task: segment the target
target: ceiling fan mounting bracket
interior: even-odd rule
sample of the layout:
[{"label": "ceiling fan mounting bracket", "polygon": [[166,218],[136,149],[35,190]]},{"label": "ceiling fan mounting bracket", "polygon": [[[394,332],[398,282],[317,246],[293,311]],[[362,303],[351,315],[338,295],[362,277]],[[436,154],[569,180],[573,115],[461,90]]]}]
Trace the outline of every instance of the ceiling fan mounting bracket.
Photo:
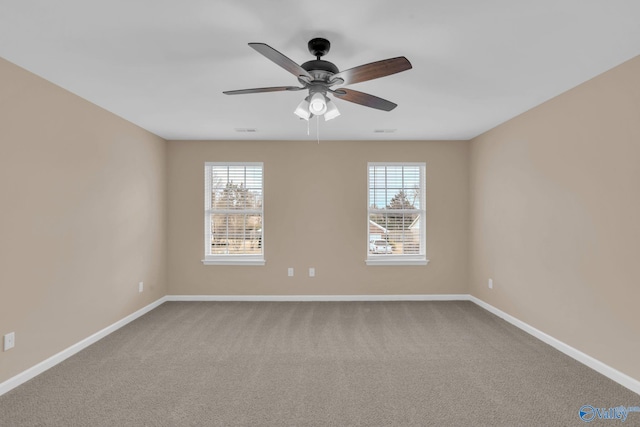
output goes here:
[{"label": "ceiling fan mounting bracket", "polygon": [[309,52],[319,60],[321,56],[325,56],[329,52],[330,48],[330,43],[327,39],[321,38],[313,38],[308,43],[308,48]]}]

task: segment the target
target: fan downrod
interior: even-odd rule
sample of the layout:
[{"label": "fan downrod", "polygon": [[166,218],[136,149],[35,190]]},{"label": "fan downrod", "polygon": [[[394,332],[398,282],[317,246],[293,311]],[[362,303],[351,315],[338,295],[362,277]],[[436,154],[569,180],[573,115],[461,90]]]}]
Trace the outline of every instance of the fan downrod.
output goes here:
[{"label": "fan downrod", "polygon": [[325,56],[329,52],[330,48],[330,43],[327,39],[321,38],[314,38],[308,42],[308,49],[310,53],[318,59],[323,56]]}]

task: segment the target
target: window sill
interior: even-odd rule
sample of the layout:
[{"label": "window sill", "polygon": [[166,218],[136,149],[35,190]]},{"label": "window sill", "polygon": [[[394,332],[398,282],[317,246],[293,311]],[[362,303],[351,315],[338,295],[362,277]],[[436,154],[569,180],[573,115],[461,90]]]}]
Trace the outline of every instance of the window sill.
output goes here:
[{"label": "window sill", "polygon": [[214,260],[208,259],[202,260],[203,265],[227,265],[232,266],[230,265],[249,266],[265,266],[265,259],[239,259],[218,259]]},{"label": "window sill", "polygon": [[429,263],[429,259],[390,259],[385,257],[383,258],[370,258],[365,260],[366,265],[371,266],[423,266]]}]

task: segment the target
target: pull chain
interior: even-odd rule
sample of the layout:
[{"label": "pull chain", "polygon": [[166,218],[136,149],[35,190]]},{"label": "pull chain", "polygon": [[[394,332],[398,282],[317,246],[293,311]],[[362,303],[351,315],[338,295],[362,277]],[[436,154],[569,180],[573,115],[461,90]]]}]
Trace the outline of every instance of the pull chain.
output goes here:
[{"label": "pull chain", "polygon": [[316,130],[317,142],[319,145],[319,116],[316,116]]}]

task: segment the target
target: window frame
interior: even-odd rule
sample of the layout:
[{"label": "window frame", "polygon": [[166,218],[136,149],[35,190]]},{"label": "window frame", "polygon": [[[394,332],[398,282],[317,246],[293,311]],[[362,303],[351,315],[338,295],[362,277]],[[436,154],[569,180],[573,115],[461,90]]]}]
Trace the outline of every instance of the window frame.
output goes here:
[{"label": "window frame", "polygon": [[[366,220],[367,232],[366,251],[367,257],[365,261],[366,265],[377,266],[427,265],[429,261],[426,257],[426,162],[368,162],[366,171],[367,185],[367,216]],[[408,210],[400,209],[373,209],[371,206],[371,180],[370,171],[372,167],[379,167],[381,166],[389,167],[398,166],[418,166],[420,175],[419,179],[420,185],[420,208]],[[372,213],[387,213],[391,211],[397,213],[413,213],[417,211],[419,216],[419,243],[420,245],[418,254],[376,254],[370,253],[370,219]]]},{"label": "window frame", "polygon": [[[205,265],[243,265],[248,266],[252,265],[259,266],[265,265],[264,224],[264,162],[205,162],[204,169],[204,258],[201,262]],[[259,166],[261,171],[261,180],[262,202],[260,210],[261,220],[261,254],[211,254],[211,215],[217,212],[225,213],[227,210],[217,210],[211,209],[211,199],[212,195],[211,178],[212,168],[216,166],[237,167],[254,167]],[[247,210],[239,209],[232,212],[238,214],[251,212],[255,212],[255,209]]]}]

